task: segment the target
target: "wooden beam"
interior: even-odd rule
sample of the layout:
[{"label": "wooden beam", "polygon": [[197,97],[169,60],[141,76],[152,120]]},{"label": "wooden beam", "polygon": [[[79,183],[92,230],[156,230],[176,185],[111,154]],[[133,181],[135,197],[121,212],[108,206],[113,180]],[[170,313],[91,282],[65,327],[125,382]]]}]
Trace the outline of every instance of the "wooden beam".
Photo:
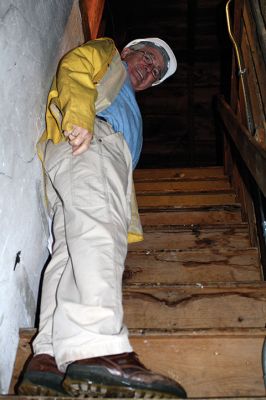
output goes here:
[{"label": "wooden beam", "polygon": [[265,178],[266,164],[266,151],[264,151],[256,141],[250,134],[247,129],[244,125],[240,123],[237,117],[233,112],[231,108],[225,100],[221,96],[218,99],[218,111],[227,131],[235,144],[243,160],[247,166],[251,174],[262,192],[266,197],[266,182]]}]

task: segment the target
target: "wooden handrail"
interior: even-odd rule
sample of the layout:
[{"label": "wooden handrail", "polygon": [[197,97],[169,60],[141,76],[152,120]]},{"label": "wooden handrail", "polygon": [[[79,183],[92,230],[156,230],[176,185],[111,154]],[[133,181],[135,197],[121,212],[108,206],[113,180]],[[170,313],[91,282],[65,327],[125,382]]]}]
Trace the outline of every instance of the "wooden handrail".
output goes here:
[{"label": "wooden handrail", "polygon": [[219,114],[225,128],[228,133],[231,137],[237,148],[243,160],[257,184],[260,189],[266,198],[266,181],[265,177],[266,173],[266,151],[260,147],[260,146],[256,141],[251,135],[245,126],[240,122],[228,103],[224,99],[221,95],[220,97],[219,95],[217,105]]}]

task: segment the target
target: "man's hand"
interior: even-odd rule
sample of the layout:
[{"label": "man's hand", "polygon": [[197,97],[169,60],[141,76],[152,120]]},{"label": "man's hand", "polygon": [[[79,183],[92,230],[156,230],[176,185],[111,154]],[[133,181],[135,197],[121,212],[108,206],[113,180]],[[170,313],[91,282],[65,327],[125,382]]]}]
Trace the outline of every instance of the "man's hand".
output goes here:
[{"label": "man's hand", "polygon": [[72,146],[73,155],[77,155],[81,154],[87,150],[89,148],[93,135],[92,133],[89,133],[87,129],[73,125],[73,130],[71,131],[64,131],[64,134],[68,139],[69,144]]}]

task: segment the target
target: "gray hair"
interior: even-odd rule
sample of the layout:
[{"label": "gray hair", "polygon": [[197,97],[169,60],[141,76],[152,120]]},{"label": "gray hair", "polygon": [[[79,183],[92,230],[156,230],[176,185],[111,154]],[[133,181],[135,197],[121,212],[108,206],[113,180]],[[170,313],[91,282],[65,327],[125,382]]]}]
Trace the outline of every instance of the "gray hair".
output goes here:
[{"label": "gray hair", "polygon": [[130,46],[128,47],[134,50],[140,50],[146,46],[148,46],[156,49],[159,50],[163,58],[164,63],[164,67],[162,71],[162,77],[165,75],[168,69],[169,65],[170,59],[167,53],[164,48],[158,45],[156,45],[152,42],[148,41],[142,41],[138,43]]}]

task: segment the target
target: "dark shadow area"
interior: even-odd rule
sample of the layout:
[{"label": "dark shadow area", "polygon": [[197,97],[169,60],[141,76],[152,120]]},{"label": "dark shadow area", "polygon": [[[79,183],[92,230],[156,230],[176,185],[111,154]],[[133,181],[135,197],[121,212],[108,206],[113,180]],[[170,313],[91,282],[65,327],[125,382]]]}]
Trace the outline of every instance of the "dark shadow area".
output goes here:
[{"label": "dark shadow area", "polygon": [[172,48],[177,57],[178,67],[176,74],[160,86],[152,88],[147,91],[137,93],[137,97],[143,117],[144,140],[142,154],[137,168],[150,168],[214,166],[222,164],[222,143],[216,125],[216,117],[213,105],[214,97],[222,93],[228,99],[230,95],[230,79],[232,50],[227,31],[224,0],[203,1],[191,0],[179,2],[172,0],[161,1],[157,0],[136,1],[132,4],[119,0],[107,0],[104,9],[105,35],[113,38],[120,50],[131,40],[135,38],[152,37],[159,37],[166,41]]}]

